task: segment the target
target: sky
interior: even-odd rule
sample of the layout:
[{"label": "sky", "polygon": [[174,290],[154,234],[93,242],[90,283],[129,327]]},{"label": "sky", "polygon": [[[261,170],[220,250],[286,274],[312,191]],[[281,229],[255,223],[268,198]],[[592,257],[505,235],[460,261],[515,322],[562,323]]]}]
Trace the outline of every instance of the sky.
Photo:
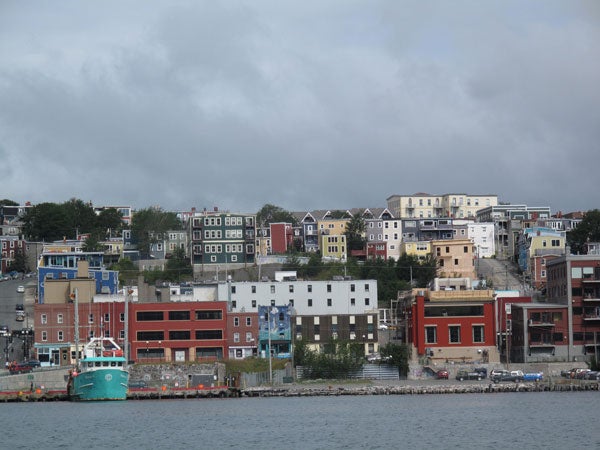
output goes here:
[{"label": "sky", "polygon": [[148,1],[106,0],[101,2],[1,0],[0,5],[0,197],[23,203],[64,202],[74,197],[98,205],[127,205],[138,209],[155,206],[174,211],[217,207],[234,212],[255,212],[268,202],[290,211],[384,207],[390,195],[463,193],[473,195],[496,194],[501,202],[551,207],[552,213],[600,208],[600,2],[593,0],[454,0],[344,0],[266,1],[160,0]]}]

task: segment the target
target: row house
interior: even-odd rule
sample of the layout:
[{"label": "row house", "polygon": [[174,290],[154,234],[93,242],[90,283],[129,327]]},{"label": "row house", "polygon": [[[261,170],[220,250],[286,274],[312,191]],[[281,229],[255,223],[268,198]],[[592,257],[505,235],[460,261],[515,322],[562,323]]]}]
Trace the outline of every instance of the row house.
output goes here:
[{"label": "row house", "polygon": [[285,254],[293,247],[295,232],[293,225],[290,223],[285,223],[270,223],[267,227],[263,227],[257,230],[256,245],[256,250],[258,255]]},{"label": "row house", "polygon": [[495,244],[497,253],[500,257],[512,259],[515,255],[515,245],[518,240],[518,236],[523,227],[523,222],[526,221],[548,220],[551,216],[550,207],[532,207],[520,204],[503,204],[501,205],[493,205],[485,207],[477,211],[476,216],[476,221],[494,223],[494,228]]},{"label": "row house", "polygon": [[572,255],[568,253],[547,262],[547,301],[567,307],[567,328],[564,332],[568,346],[566,360],[588,360],[593,356],[598,357],[600,342],[600,255]]},{"label": "row house", "polygon": [[8,272],[16,257],[19,254],[25,255],[26,249],[26,242],[18,236],[10,236],[2,235],[0,238],[0,273],[4,273]]},{"label": "row house", "polygon": [[407,341],[412,347],[413,359],[417,359],[424,363],[435,362],[445,363],[452,362],[499,362],[499,356],[496,344],[495,311],[494,290],[476,290],[466,289],[466,285],[457,289],[444,290],[415,289],[404,306],[403,319]]},{"label": "row house", "polygon": [[207,265],[227,265],[238,266],[255,263],[256,217],[251,215],[221,212],[216,210],[211,212],[194,213],[189,220],[189,224],[191,240],[191,262],[193,266],[200,267]]},{"label": "row house", "polygon": [[258,356],[258,349],[259,345],[258,338],[258,332],[259,326],[258,313],[249,311],[231,311],[227,313],[228,343],[228,357],[231,359],[241,359],[249,357],[254,357]]},{"label": "row house", "polygon": [[538,258],[547,255],[560,255],[565,253],[566,239],[565,232],[555,231],[549,228],[537,227],[524,229],[519,236],[518,244],[518,264],[521,271],[531,278],[534,269],[530,266],[531,259],[537,256]]},{"label": "row house", "polygon": [[425,193],[417,193],[412,195],[393,195],[387,198],[387,207],[395,217],[400,218],[475,218],[477,211],[483,208],[497,205],[498,201],[497,196],[488,194],[484,195],[456,194],[451,193],[439,195],[432,195]]},{"label": "row house", "polygon": [[402,221],[393,217],[387,208],[381,208],[377,209],[373,208],[363,215],[365,218],[365,238],[367,246],[367,255],[374,255],[382,257],[384,259],[390,259],[398,260],[401,255],[402,231]]},{"label": "row house", "polygon": [[302,252],[311,253],[316,253],[319,249],[319,237],[317,221],[316,217],[311,212],[293,212],[292,214],[296,219],[298,225],[294,228],[294,239],[298,239],[301,243],[300,247]]}]

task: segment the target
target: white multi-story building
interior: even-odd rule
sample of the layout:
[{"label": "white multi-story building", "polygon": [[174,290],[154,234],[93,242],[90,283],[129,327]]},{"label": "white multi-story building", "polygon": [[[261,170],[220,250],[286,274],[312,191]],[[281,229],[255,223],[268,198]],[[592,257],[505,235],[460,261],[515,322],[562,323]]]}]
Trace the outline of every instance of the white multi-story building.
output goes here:
[{"label": "white multi-story building", "polygon": [[340,280],[314,281],[281,281],[241,282],[219,283],[218,288],[218,298],[222,300],[226,299],[231,303],[231,312],[257,312],[259,306],[291,305],[296,315],[307,316],[342,315],[363,314],[377,310],[378,293],[376,280],[354,280],[342,279]]}]

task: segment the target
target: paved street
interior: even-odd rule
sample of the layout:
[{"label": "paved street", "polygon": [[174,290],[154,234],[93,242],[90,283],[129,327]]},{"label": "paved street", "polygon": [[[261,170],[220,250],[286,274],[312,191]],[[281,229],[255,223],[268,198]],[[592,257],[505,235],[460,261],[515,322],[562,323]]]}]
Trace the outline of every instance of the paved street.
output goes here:
[{"label": "paved street", "polygon": [[[7,326],[10,334],[15,330],[19,330],[33,326],[33,305],[35,294],[36,282],[36,278],[24,278],[26,279],[12,280],[0,282],[0,326]],[[7,360],[13,360],[20,361],[24,359],[24,352],[23,340],[19,337],[14,337],[2,336],[0,339],[0,360],[3,368]],[[16,320],[15,308],[17,304],[24,304],[26,316],[24,321],[20,322]],[[26,286],[25,293],[18,293],[16,288],[20,285]]]},{"label": "paved street", "polygon": [[479,275],[488,280],[491,280],[493,284],[493,288],[499,290],[523,290],[523,285],[522,280],[519,274],[517,265],[507,260],[501,260],[493,258],[483,258],[481,259],[475,260],[476,268]]}]

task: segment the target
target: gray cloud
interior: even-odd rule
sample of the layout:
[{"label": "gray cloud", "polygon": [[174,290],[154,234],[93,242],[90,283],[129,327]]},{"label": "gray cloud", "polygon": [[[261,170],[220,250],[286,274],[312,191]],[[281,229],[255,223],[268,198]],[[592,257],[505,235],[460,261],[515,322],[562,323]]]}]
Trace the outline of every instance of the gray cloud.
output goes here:
[{"label": "gray cloud", "polygon": [[2,5],[0,11],[0,148],[4,197],[25,202],[64,201],[73,196],[96,203],[124,203],[140,208],[157,204],[169,210],[209,207],[255,212],[267,201],[291,210],[383,206],[390,194],[465,192],[498,194],[501,200],[567,211],[597,207],[600,119],[600,95],[596,85],[600,75],[598,10],[592,2],[546,2],[543,12],[532,2],[391,2],[304,2],[294,5],[265,1],[227,3],[182,1],[176,2],[105,2],[95,5],[70,2]]}]

